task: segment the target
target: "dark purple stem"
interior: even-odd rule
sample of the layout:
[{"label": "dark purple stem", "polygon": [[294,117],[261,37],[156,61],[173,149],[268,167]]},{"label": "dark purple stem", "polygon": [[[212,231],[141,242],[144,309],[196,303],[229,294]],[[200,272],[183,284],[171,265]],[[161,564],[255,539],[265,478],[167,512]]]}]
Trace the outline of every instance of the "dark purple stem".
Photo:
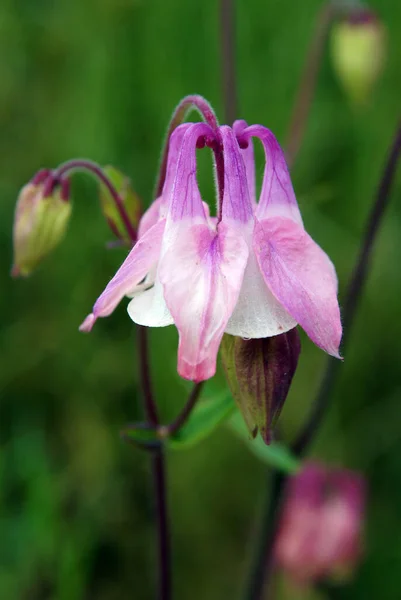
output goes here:
[{"label": "dark purple stem", "polygon": [[[167,507],[166,474],[164,450],[160,447],[152,450],[152,466],[154,485],[156,506],[158,541],[158,559],[159,569],[158,596],[159,600],[171,600],[172,596],[171,565],[170,534]],[[146,327],[138,326],[139,361],[140,365],[140,374],[143,393],[146,417],[151,425],[157,428],[159,424],[158,413],[152,390],[150,369],[148,359],[149,354],[148,347],[147,331]]]},{"label": "dark purple stem", "polygon": [[223,92],[225,111],[225,120],[231,126],[238,114],[237,107],[237,91],[236,80],[235,57],[235,10],[233,0],[221,0],[220,5],[220,20],[221,42],[222,73],[223,83]]},{"label": "dark purple stem", "polygon": [[198,400],[203,387],[204,382],[201,382],[194,385],[185,405],[183,409],[176,418],[170,424],[160,427],[159,430],[160,435],[164,438],[171,436],[178,432],[186,422],[190,415]]},{"label": "dark purple stem", "polygon": [[56,177],[60,177],[72,171],[83,170],[89,172],[98,178],[108,189],[114,201],[129,236],[133,244],[136,242],[137,236],[136,230],[132,224],[121,199],[117,191],[109,179],[105,174],[100,166],[90,160],[82,159],[74,159],[61,165],[54,171],[53,175]]},{"label": "dark purple stem", "polygon": [[[368,273],[374,243],[391,197],[390,192],[401,150],[401,121],[390,152],[367,224],[364,237],[359,254],[348,288],[342,312],[343,327],[344,333],[342,343],[342,351],[346,347],[358,305]],[[320,388],[314,402],[310,416],[304,427],[293,445],[293,451],[298,455],[303,454],[310,445],[317,431],[326,412],[338,369],[341,364],[338,360],[329,358]]]},{"label": "dark purple stem", "polygon": [[286,151],[287,163],[291,167],[302,143],[303,138],[316,86],[317,78],[322,59],[323,53],[330,24],[337,11],[332,2],[326,2],[322,7],[318,15],[314,33],[308,51],[290,122],[288,137],[286,145]]}]

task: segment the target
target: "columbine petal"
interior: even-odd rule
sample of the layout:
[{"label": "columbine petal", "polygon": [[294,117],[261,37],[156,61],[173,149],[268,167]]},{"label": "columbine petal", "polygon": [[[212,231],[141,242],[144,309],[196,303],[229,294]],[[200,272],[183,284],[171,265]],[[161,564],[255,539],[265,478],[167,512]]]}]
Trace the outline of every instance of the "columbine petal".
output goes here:
[{"label": "columbine petal", "polygon": [[250,200],[248,188],[247,175],[244,163],[238,143],[232,129],[227,126],[223,126],[219,129],[222,140],[224,152],[224,169],[225,173],[224,184],[224,192],[222,212],[222,220],[234,224],[242,226],[242,233],[246,234],[245,226],[250,223],[249,232],[253,225],[253,208]]},{"label": "columbine petal", "polygon": [[164,204],[163,197],[161,196],[154,201],[152,203],[143,215],[139,223],[138,230],[138,240],[164,216],[163,213]]},{"label": "columbine petal", "polygon": [[260,139],[263,145],[266,158],[266,162],[263,183],[259,201],[256,212],[256,216],[259,220],[275,216],[280,216],[290,218],[302,226],[302,219],[296,199],[283,152],[273,133],[268,129],[260,125],[253,125],[244,130],[243,137],[247,138],[254,136]]},{"label": "columbine petal", "polygon": [[254,237],[254,250],[262,273],[267,286],[288,312],[304,329],[313,342],[333,356],[339,357],[338,351],[342,332],[337,296],[337,280],[334,267],[326,254],[299,225],[289,219],[278,217],[256,223]]},{"label": "columbine petal", "polygon": [[[164,288],[164,296],[179,333],[178,371],[181,376],[197,381],[209,378],[215,374],[217,352],[225,327],[237,300],[248,255],[248,246],[236,229],[222,222],[214,229],[205,213],[196,179],[196,142],[201,135],[213,135],[212,129],[203,124],[196,124],[184,136],[180,157],[177,162],[177,170],[169,201],[169,209],[159,268],[159,276]],[[228,209],[231,221],[245,218],[247,211],[234,203]],[[230,185],[224,193],[229,194]]]},{"label": "columbine petal", "polygon": [[156,280],[151,288],[133,295],[132,299],[128,306],[128,313],[132,320],[137,324],[152,327],[162,327],[173,324],[174,321],[164,299],[164,292],[162,286],[158,277],[156,275]]},{"label": "columbine petal", "polygon": [[250,252],[238,300],[233,313],[226,327],[226,333],[246,339],[261,338],[277,335],[288,331],[297,325],[296,321],[291,317],[282,305],[274,296],[265,283],[253,252]]},{"label": "columbine petal", "polygon": [[158,259],[166,220],[162,220],[149,229],[133,248],[124,262],[113,278],[109,283],[94,305],[93,312],[85,320],[80,328],[83,331],[90,331],[97,318],[101,317],[105,317],[111,314],[123,297],[133,291],[136,285],[141,282]]},{"label": "columbine petal", "polygon": [[[252,140],[250,137],[247,141],[248,144],[246,148],[241,149],[241,153],[245,166],[248,185],[249,196],[252,204],[256,207],[257,200],[256,197],[255,165],[254,156],[254,149]],[[249,126],[245,120],[236,120],[233,125],[233,130],[237,138],[241,138],[243,132]]]},{"label": "columbine petal", "polygon": [[162,195],[154,201],[143,215],[139,224],[138,233],[138,238],[145,234],[158,220],[165,218],[167,210],[167,196],[166,191],[172,187],[176,171],[176,165],[179,157],[182,141],[185,133],[191,125],[190,123],[184,123],[175,129],[168,142],[168,164],[166,170],[166,179],[163,188]]},{"label": "columbine petal", "polygon": [[207,379],[215,375],[217,352],[228,320],[237,300],[248,255],[248,247],[244,240],[224,224],[220,223],[216,234],[206,225],[185,226],[175,244],[166,250],[160,265],[160,277],[164,286],[166,302],[172,314],[180,336],[178,360],[178,372],[182,377],[196,381]]},{"label": "columbine petal", "polygon": [[[266,286],[259,269],[253,251],[249,256],[238,300],[226,328],[226,332],[246,338],[259,338],[277,335],[293,328],[297,324],[276,299]],[[252,207],[249,196],[244,165],[238,144],[231,130],[227,127],[221,127],[220,131],[222,136],[225,156],[225,183],[223,205],[223,221],[228,222],[239,229],[238,235],[242,235],[250,247],[251,246],[254,223]]]}]

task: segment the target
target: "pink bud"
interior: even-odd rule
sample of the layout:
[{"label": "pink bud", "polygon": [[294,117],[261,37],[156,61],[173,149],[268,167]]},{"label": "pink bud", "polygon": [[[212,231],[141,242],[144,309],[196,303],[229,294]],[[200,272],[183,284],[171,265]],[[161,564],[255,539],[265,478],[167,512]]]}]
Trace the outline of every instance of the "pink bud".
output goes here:
[{"label": "pink bud", "polygon": [[290,479],[287,487],[283,511],[276,542],[275,557],[278,564],[297,585],[306,585],[321,579],[343,578],[353,571],[360,559],[362,552],[362,528],[365,499],[365,485],[361,476],[351,471],[336,469],[330,469],[323,465],[309,462],[302,471]]},{"label": "pink bud", "polygon": [[47,254],[57,245],[64,235],[71,212],[71,205],[68,199],[68,180],[56,180],[49,171],[42,170],[36,175],[33,180],[24,186],[20,192],[16,207],[13,232],[14,252],[14,263],[12,270],[12,276],[28,275]]}]

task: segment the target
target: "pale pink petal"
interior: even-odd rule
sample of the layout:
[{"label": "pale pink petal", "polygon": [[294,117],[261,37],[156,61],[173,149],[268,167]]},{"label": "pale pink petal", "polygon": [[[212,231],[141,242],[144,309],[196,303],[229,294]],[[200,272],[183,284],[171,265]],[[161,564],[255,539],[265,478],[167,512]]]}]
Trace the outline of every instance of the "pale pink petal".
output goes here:
[{"label": "pale pink petal", "polygon": [[178,373],[184,378],[200,382],[215,375],[217,352],[227,323],[237,301],[248,256],[248,246],[235,229],[230,229],[227,225],[220,223],[216,234],[205,224],[191,225],[184,221],[173,244],[165,249],[159,267],[159,275],[164,288],[164,296],[179,333]]},{"label": "pale pink petal", "polygon": [[165,220],[160,221],[147,231],[130,252],[128,256],[115,275],[96,302],[93,309],[93,313],[86,318],[81,326],[84,331],[89,331],[92,327],[96,319],[100,317],[105,317],[111,314],[123,297],[133,291],[138,283],[142,281],[152,267],[157,261],[159,257],[163,234],[165,226]]},{"label": "pale pink petal", "polygon": [[224,192],[222,212],[222,217],[223,221],[231,221],[235,222],[243,227],[247,224],[251,223],[253,228],[253,210],[249,195],[247,178],[245,166],[237,140],[232,129],[227,126],[221,126],[219,129],[223,144],[224,154],[224,170],[225,174],[224,185]]},{"label": "pale pink petal", "polygon": [[155,200],[145,212],[141,218],[138,229],[138,240],[152,227],[162,218],[164,217],[163,210],[165,204],[162,197],[160,197]]},{"label": "pale pink petal", "polygon": [[[251,202],[256,208],[256,201],[257,203],[256,194],[255,170],[254,149],[252,140],[250,137],[247,141],[249,145],[245,148],[241,149],[241,154],[243,158],[246,170],[246,179],[247,177],[249,195]],[[247,122],[244,120],[236,120],[233,125],[233,130],[236,136],[240,138],[243,132],[248,126]]]},{"label": "pale pink petal", "polygon": [[288,312],[303,328],[315,344],[334,356],[339,357],[339,347],[342,331],[337,295],[337,280],[334,267],[329,258],[304,230],[292,220],[281,217],[256,222],[254,237],[254,250],[264,279],[268,287]]},{"label": "pale pink petal", "polygon": [[284,154],[277,140],[272,132],[268,129],[260,125],[253,125],[244,130],[243,137],[256,137],[260,139],[263,145],[266,158],[266,162],[263,183],[259,201],[256,213],[258,219],[263,219],[278,216],[287,217],[302,225],[302,219],[295,196]]},{"label": "pale pink petal", "polygon": [[167,196],[173,185],[176,173],[177,166],[177,162],[179,158],[183,139],[186,132],[192,125],[192,123],[184,123],[176,128],[169,139],[168,157],[166,171],[166,177],[163,188],[163,192],[161,196],[152,202],[150,206],[143,215],[139,224],[138,233],[138,238],[142,237],[150,227],[151,227],[160,219],[165,218],[167,210]]},{"label": "pale pink petal", "polygon": [[[187,127],[183,136],[179,154],[177,160],[168,162],[166,184],[163,192],[163,196],[168,205],[167,222],[177,222],[184,218],[195,219],[199,218],[204,223],[206,219],[205,211],[197,183],[196,174],[197,170],[196,155],[196,148],[197,140],[203,136],[214,137],[214,132],[207,124],[202,123],[191,124]],[[171,135],[175,136],[180,127]]]},{"label": "pale pink petal", "polygon": [[171,135],[168,142],[169,145],[168,150],[168,157],[166,169],[166,176],[163,188],[162,197],[166,200],[166,195],[172,188],[176,174],[177,164],[182,151],[182,143],[186,133],[193,125],[193,123],[183,123],[176,128]]}]

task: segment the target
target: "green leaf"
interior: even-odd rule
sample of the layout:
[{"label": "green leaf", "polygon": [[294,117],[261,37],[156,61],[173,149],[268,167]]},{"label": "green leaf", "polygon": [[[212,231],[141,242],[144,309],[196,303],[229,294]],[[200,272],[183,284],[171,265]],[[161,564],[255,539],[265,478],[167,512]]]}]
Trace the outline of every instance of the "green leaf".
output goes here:
[{"label": "green leaf", "polygon": [[299,468],[301,463],[290,451],[285,445],[279,442],[274,442],[267,446],[259,435],[255,440],[250,438],[247,428],[240,414],[237,410],[234,415],[230,418],[229,425],[232,430],[246,443],[248,447],[258,458],[276,469],[289,473],[295,473]]},{"label": "green leaf", "polygon": [[211,398],[201,401],[196,405],[189,418],[181,429],[168,440],[168,447],[175,449],[181,449],[197,443],[207,437],[218,426],[226,419],[228,418],[235,408],[234,401],[229,391],[225,391]]},{"label": "green leaf", "polygon": [[215,396],[201,401],[196,405],[187,421],[178,431],[169,437],[165,437],[154,428],[142,423],[139,423],[127,426],[121,433],[122,437],[128,441],[142,447],[151,447],[162,443],[168,448],[179,450],[186,448],[199,442],[204,439],[234,411],[235,405],[230,393],[227,390]]},{"label": "green leaf", "polygon": [[126,426],[121,432],[121,435],[123,439],[141,447],[150,448],[161,443],[161,440],[155,427],[148,426],[144,423],[135,423]]}]

